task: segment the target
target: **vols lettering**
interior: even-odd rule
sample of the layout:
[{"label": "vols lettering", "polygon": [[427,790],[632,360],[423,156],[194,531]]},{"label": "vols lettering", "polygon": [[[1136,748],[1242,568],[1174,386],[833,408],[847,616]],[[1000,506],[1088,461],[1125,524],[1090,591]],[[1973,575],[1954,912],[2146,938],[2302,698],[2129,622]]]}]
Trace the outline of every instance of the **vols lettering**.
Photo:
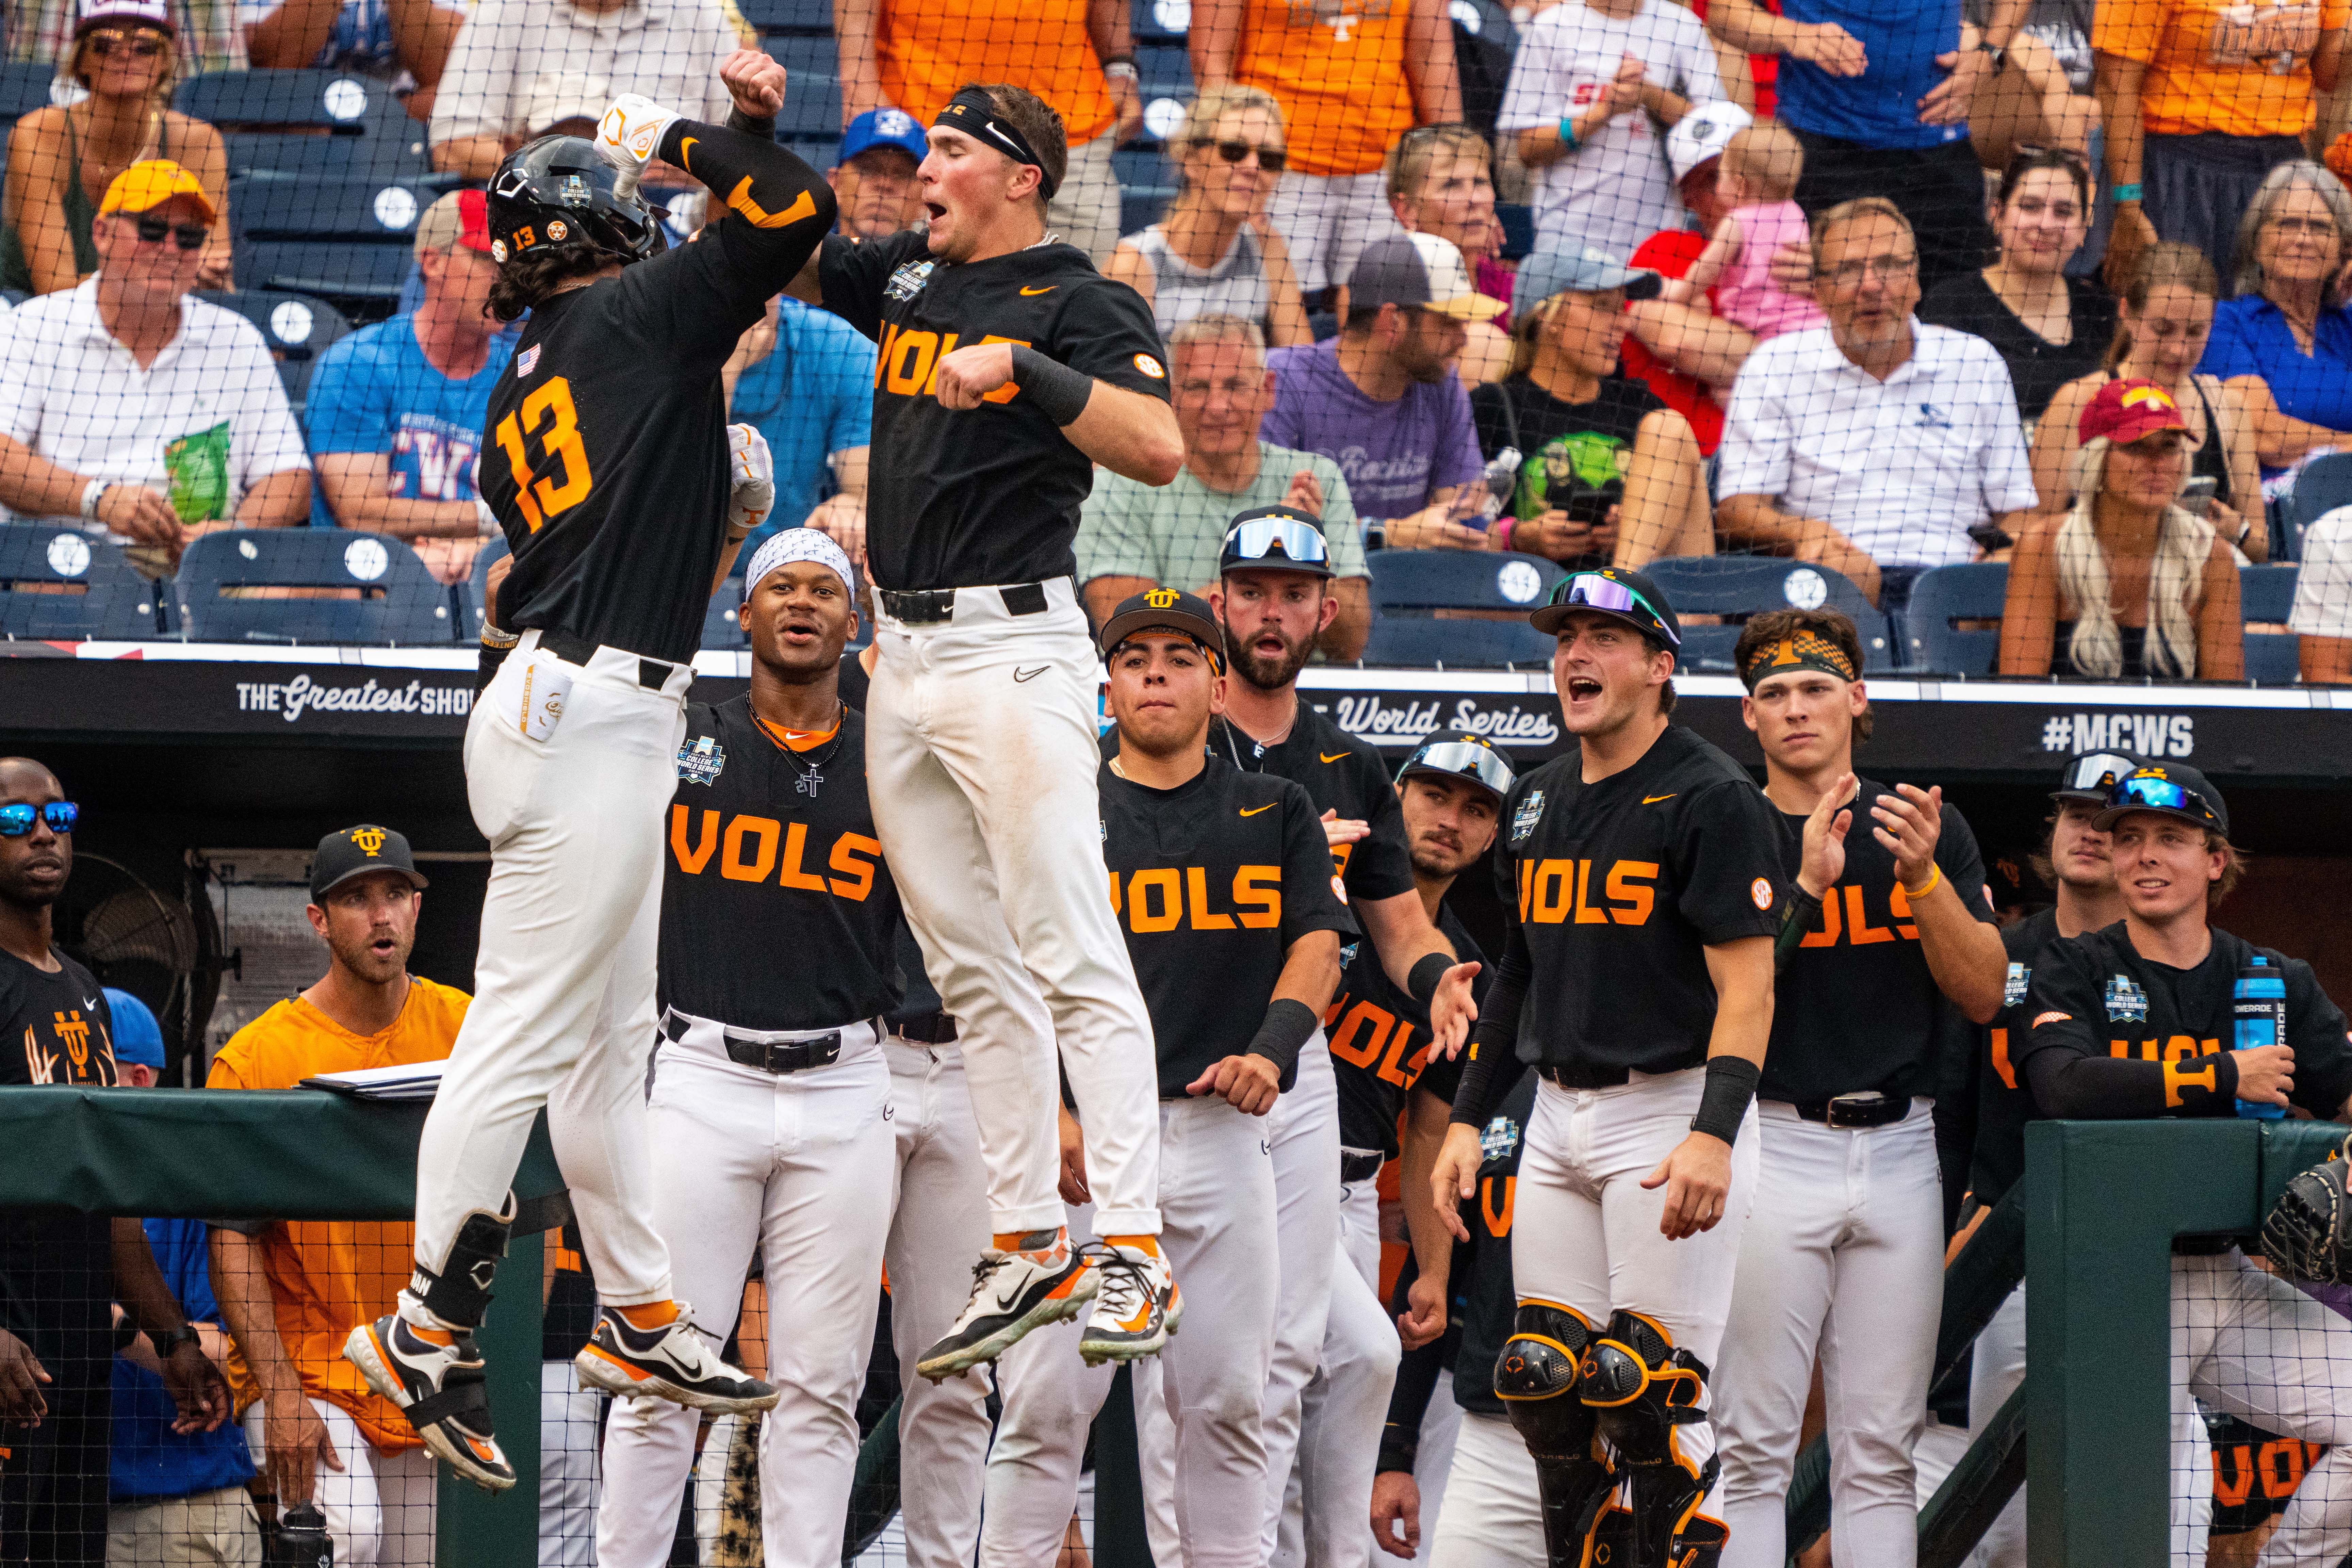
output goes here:
[{"label": "vols lettering", "polygon": [[702,876],[716,859],[718,875],[730,881],[761,883],[772,879],[777,886],[828,893],[837,898],[863,903],[873,890],[881,848],[877,839],[855,832],[843,832],[834,839],[824,866],[836,875],[822,877],[807,868],[809,825],[748,814],[734,816],[721,826],[722,812],[706,807],[696,816],[685,804],[673,803],[668,842],[676,868],[690,876]]},{"label": "vols lettering", "polygon": [[[547,520],[587,500],[593,483],[569,381],[558,375],[523,399],[519,414],[509,413],[495,426],[494,437],[507,457],[517,489],[518,503],[531,532],[536,533]],[[536,479],[525,446],[525,436],[538,437],[550,471]]]},{"label": "vols lettering", "polygon": [[1602,874],[1601,892],[1607,904],[1593,903],[1595,860],[1548,858],[1539,861],[1521,860],[1519,867],[1518,911],[1521,921],[1541,924],[1616,924],[1640,927],[1647,922],[1654,908],[1654,882],[1660,868],[1656,862],[1621,860],[1611,863]]},{"label": "vols lettering", "polygon": [[1353,999],[1342,994],[1324,1016],[1329,1048],[1334,1057],[1374,1074],[1401,1090],[1410,1089],[1426,1065],[1430,1041],[1424,1037],[1417,1050],[1412,1048],[1416,1026],[1369,1000]]},{"label": "vols lettering", "polygon": [[[941,332],[887,325],[876,365],[875,386],[900,396],[935,396],[937,390],[937,363],[957,349],[960,333]],[[1000,405],[1010,402],[1019,392],[1018,384],[1010,382],[983,396],[982,402]],[[1029,347],[1029,340],[990,334],[978,339],[978,345],[1004,343]]]},{"label": "vols lettering", "polygon": [[1907,922],[1911,910],[1906,892],[1898,880],[1891,883],[1888,889],[1888,911],[1882,924],[1872,925],[1866,908],[1865,890],[1861,885],[1850,883],[1832,887],[1822,897],[1822,928],[1806,933],[1800,945],[1804,948],[1832,947],[1843,942],[1857,947],[1897,941],[1918,941],[1916,926]]},{"label": "vols lettering", "polygon": [[1181,892],[1178,868],[1151,868],[1129,873],[1123,894],[1120,873],[1108,873],[1109,900],[1115,914],[1123,914],[1129,930],[1140,935],[1175,931],[1189,917],[1189,929],[1195,931],[1275,928],[1282,922],[1282,868],[1279,865],[1259,864],[1238,866],[1231,880],[1231,910],[1223,911],[1213,909],[1206,868],[1193,867],[1182,868]]}]

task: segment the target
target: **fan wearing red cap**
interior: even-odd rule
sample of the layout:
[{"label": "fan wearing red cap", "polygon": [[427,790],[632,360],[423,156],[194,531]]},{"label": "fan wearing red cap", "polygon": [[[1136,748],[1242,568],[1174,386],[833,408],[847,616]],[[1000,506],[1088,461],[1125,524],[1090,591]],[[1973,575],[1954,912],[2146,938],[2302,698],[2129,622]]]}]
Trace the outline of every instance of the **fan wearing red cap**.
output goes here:
[{"label": "fan wearing red cap", "polygon": [[2172,391],[2153,381],[2131,379],[2105,383],[2083,410],[2072,477],[2073,506],[2060,518],[2037,520],[2020,539],[2011,566],[2000,647],[2000,674],[2088,679],[2239,679],[2244,657],[2235,557],[2210,522],[2179,503],[2194,440]]}]

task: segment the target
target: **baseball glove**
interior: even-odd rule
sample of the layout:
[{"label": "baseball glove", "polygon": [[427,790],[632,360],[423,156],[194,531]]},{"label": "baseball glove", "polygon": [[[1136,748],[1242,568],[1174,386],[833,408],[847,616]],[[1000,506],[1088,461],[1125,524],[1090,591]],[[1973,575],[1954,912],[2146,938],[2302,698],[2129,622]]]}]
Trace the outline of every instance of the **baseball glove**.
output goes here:
[{"label": "baseball glove", "polygon": [[2262,1226],[2263,1253],[2282,1273],[2296,1280],[2336,1285],[2352,1284],[2352,1196],[2347,1196],[2347,1174],[2352,1174],[2352,1137],[2347,1137],[2344,1147],[2322,1163],[2292,1178]]}]

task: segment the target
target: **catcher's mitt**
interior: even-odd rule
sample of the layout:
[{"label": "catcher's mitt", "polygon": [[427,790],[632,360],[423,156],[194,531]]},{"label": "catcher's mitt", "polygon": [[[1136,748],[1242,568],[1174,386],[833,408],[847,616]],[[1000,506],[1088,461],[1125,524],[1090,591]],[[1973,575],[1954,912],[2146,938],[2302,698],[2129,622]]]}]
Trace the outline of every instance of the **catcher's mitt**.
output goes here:
[{"label": "catcher's mitt", "polygon": [[2347,1137],[2344,1146],[2321,1164],[2298,1173],[2291,1180],[2263,1225],[2261,1235],[2264,1254],[2284,1275],[2299,1280],[2335,1285],[2352,1284],[2352,1197],[2347,1197],[2347,1174],[2352,1174],[2352,1137]]}]

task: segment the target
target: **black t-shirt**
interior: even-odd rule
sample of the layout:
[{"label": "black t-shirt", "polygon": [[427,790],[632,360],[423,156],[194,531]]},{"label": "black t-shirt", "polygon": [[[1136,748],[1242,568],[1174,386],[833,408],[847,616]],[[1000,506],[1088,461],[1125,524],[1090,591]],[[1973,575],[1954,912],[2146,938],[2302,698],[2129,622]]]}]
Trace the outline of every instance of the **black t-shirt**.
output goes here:
[{"label": "black t-shirt", "polygon": [[[0,1325],[24,1341],[54,1373],[60,1362],[103,1363],[110,1356],[110,1304],[114,1295],[110,1218],[68,1210],[0,1210]],[[0,1085],[108,1087],[118,1083],[109,1004],[98,981],[73,958],[52,949],[60,967],[54,974],[0,951]]]},{"label": "black t-shirt", "polygon": [[[1507,1408],[1493,1391],[1494,1368],[1503,1345],[1510,1336],[1516,1313],[1511,1234],[1517,1174],[1539,1080],[1533,1072],[1525,1072],[1479,1132],[1484,1159],[1477,1178],[1476,1209],[1463,1215],[1471,1237],[1466,1285],[1452,1306],[1462,1321],[1462,1334],[1455,1358],[1454,1397],[1462,1408],[1493,1415],[1507,1415]],[[1464,1278],[1458,1265],[1454,1278]]]},{"label": "black t-shirt", "polygon": [[1975,1065],[1976,1123],[1968,1186],[1980,1205],[1995,1205],[2024,1173],[2023,1129],[2036,1115],[2031,1089],[2021,1069],[2021,1049],[2028,1038],[2032,1014],[2029,992],[2045,948],[2059,940],[2055,908],[2043,910],[2003,930],[2002,942],[2008,958],[2001,1010],[1990,1026],[1979,1032],[1981,1056]]},{"label": "black t-shirt", "polygon": [[1111,385],[1166,399],[1165,353],[1150,310],[1130,287],[1101,277],[1083,250],[1058,242],[964,265],[933,260],[923,230],[862,244],[833,236],[823,247],[820,276],[824,305],[878,343],[872,424],[873,464],[867,506],[869,561],[876,584],[898,591],[1020,583],[1076,574],[1073,544],[1093,465],[1035,404],[1008,384],[974,411],[952,412],[937,401],[934,372],[939,359],[955,347],[1009,341]]},{"label": "black t-shirt", "polygon": [[1098,771],[1103,849],[1114,913],[1124,934],[1155,1033],[1161,1098],[1180,1098],[1211,1064],[1246,1051],[1263,1020],[1292,943],[1312,931],[1352,931],[1332,870],[1323,830],[1305,793],[1285,780],[1242,773],[1212,754],[1195,778],[1172,790],[1159,790],[1118,777],[1107,762]]},{"label": "black t-shirt", "polygon": [[[2173,1062],[2234,1049],[2233,988],[2250,956],[2261,952],[2284,979],[2287,1010],[2286,1043],[2294,1050],[2293,1102],[2324,1120],[2336,1116],[2352,1089],[2352,1051],[2344,1014],[2320,988],[2309,965],[2215,928],[2206,960],[2193,969],[2179,969],[2142,957],[2132,946],[2125,922],[2053,943],[2043,951],[2030,984],[2031,1036],[2015,1066],[2022,1082],[2026,1062],[2044,1049],[2070,1050],[2084,1056]],[[2231,1114],[2231,1101],[2220,1099],[2210,1113]]]},{"label": "black t-shirt", "polygon": [[1970,269],[1947,279],[1926,295],[1916,311],[1918,321],[1977,335],[1991,344],[2009,368],[2021,416],[2029,421],[2039,418],[2061,386],[2098,369],[2114,338],[2117,320],[2114,299],[2095,283],[2084,279],[2066,278],[2072,332],[2067,344],[2052,344],[2039,336],[2009,309],[1977,270]]},{"label": "black t-shirt", "polygon": [[1525,521],[1559,509],[1579,521],[1600,524],[1622,500],[1625,475],[1643,418],[1666,406],[1644,383],[1615,373],[1602,378],[1594,398],[1580,405],[1560,401],[1525,377],[1483,384],[1469,395],[1482,454],[1491,459],[1507,446],[1523,453],[1517,486],[1506,510]]},{"label": "black t-shirt", "polygon": [[[1937,1014],[1946,1004],[1928,968],[1891,854],[1873,834],[1872,804],[1893,790],[1860,778],[1845,844],[1845,868],[1838,884],[1825,893],[1821,915],[1778,978],[1771,1036],[1758,1093],[1762,1099],[1801,1103],[1872,1089],[1904,1097],[1937,1094],[1945,1068],[1934,1058]],[[1973,915],[1990,922],[1983,864],[1974,836],[1956,805],[1945,804],[1935,861]],[[1801,867],[1804,816],[1775,811],[1781,831],[1781,866],[1790,885]]]},{"label": "black t-shirt", "polygon": [[[1369,942],[1357,941],[1343,950],[1344,967],[1325,1026],[1338,1085],[1341,1144],[1346,1151],[1380,1153],[1388,1160],[1400,1154],[1398,1122],[1408,1092],[1428,1066],[1431,1033],[1426,1008],[1396,988]],[[1473,983],[1474,997],[1482,1006],[1493,975],[1482,952],[1450,908],[1441,905],[1436,924],[1452,943],[1458,960],[1483,965]]]},{"label": "black t-shirt", "polygon": [[672,662],[689,661],[698,648],[725,531],[730,487],[726,400],[719,372],[743,333],[801,268],[827,225],[833,204],[824,180],[781,146],[721,128],[682,121],[664,137],[663,156],[685,156],[713,191],[729,191],[781,226],[762,226],[739,210],[727,212],[697,240],[628,267],[617,277],[551,297],[533,308],[512,360],[491,392],[482,442],[479,492],[502,524],[515,563],[500,592],[501,621],[509,629],[549,628]]},{"label": "black t-shirt", "polygon": [[661,938],[661,987],[664,1005],[751,1031],[814,1030],[886,1015],[898,1007],[899,895],[884,859],[866,794],[864,715],[846,708],[836,740],[804,752],[790,752],[752,718],[747,692],[715,707],[691,703],[677,766],[679,782],[668,814]]},{"label": "black t-shirt", "polygon": [[1351,900],[1385,899],[1415,889],[1400,806],[1388,767],[1375,748],[1349,735],[1301,697],[1290,734],[1277,745],[1263,746],[1222,718],[1212,722],[1208,751],[1244,770],[1286,777],[1306,790],[1318,814],[1334,809],[1340,819],[1366,821],[1369,830],[1364,839],[1330,848]]},{"label": "black t-shirt", "polygon": [[1777,933],[1781,897],[1778,813],[1746,773],[1726,754],[1688,730],[1670,725],[1635,764],[1593,784],[1582,783],[1580,754],[1572,750],[1519,778],[1502,809],[1503,839],[1495,855],[1497,887],[1514,943],[1522,943],[1530,979],[1517,1026],[1518,1060],[1551,1066],[1596,1086],[1622,1082],[1628,1070],[1656,1074],[1699,1067],[1706,1057],[1717,1002],[1703,952],[1705,946]]}]

